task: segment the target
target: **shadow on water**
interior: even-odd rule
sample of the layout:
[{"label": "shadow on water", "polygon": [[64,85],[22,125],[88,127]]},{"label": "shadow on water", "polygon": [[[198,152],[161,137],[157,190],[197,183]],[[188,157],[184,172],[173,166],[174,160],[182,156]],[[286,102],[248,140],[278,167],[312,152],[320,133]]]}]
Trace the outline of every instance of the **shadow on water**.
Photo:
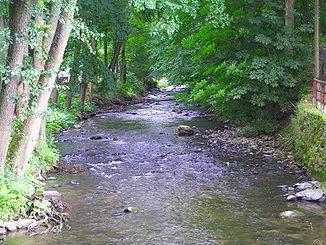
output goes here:
[{"label": "shadow on water", "polygon": [[[61,162],[66,163],[77,163],[86,165],[90,170],[86,174],[73,176],[58,176],[56,181],[47,183],[48,187],[58,185],[55,189],[63,194],[64,200],[72,204],[71,221],[72,230],[57,235],[53,234],[37,237],[28,237],[22,234],[14,234],[8,238],[7,244],[169,244],[313,244],[315,239],[326,241],[325,221],[321,214],[325,207],[312,203],[288,203],[284,201],[283,194],[277,186],[283,184],[291,184],[296,182],[295,178],[287,173],[273,160],[267,160],[258,156],[247,156],[239,158],[217,157],[218,149],[209,148],[204,140],[199,136],[182,138],[177,136],[177,125],[184,124],[197,127],[201,130],[213,128],[217,125],[204,118],[194,110],[190,110],[171,101],[164,94],[152,95],[153,102],[134,106],[125,111],[104,114],[86,121],[82,129],[71,129],[58,136],[58,146],[62,155]],[[298,219],[288,220],[277,217],[281,211],[300,209],[305,215]],[[129,207],[138,207],[142,211],[138,213],[123,213],[124,208]],[[96,140],[89,139],[95,135],[100,135],[102,139]],[[253,165],[257,172],[253,173]]]}]

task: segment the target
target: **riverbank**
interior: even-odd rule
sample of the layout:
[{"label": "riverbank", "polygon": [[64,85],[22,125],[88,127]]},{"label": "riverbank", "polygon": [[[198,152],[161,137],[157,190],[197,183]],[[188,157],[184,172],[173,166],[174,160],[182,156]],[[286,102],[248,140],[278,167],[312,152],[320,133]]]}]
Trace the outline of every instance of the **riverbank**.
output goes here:
[{"label": "riverbank", "polygon": [[289,155],[294,155],[292,160],[300,163],[308,169],[310,174],[321,180],[326,180],[326,115],[319,110],[318,110],[311,104],[306,101],[302,101],[297,105],[297,109],[294,115],[293,115],[289,124],[279,135],[276,142],[279,149]]}]

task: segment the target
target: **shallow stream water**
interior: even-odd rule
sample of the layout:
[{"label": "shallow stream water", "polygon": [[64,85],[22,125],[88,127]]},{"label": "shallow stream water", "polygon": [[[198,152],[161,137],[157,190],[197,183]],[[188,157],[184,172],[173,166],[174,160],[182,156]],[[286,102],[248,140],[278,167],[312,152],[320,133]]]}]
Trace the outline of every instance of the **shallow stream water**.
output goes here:
[{"label": "shallow stream water", "polygon": [[[270,244],[313,244],[318,241],[326,242],[326,222],[321,214],[325,207],[319,204],[299,202],[287,204],[278,185],[297,183],[295,176],[290,175],[275,161],[252,155],[236,160],[236,167],[230,168],[225,162],[225,158],[218,157],[218,149],[213,150],[201,136],[184,137],[177,136],[177,126],[183,124],[195,126],[201,131],[214,128],[214,124],[195,110],[181,106],[171,100],[172,95],[168,93],[150,95],[150,102],[136,105],[121,111],[102,114],[84,122],[82,129],[70,129],[58,135],[58,147],[62,155],[61,161],[70,164],[83,164],[91,170],[83,174],[56,176],[58,180],[46,183],[49,187],[59,185],[56,189],[63,194],[63,199],[72,205],[70,225],[73,229],[57,234],[51,234],[35,237],[29,237],[23,234],[15,234],[7,237],[7,244],[45,245],[56,244]],[[297,219],[281,219],[278,214],[287,210],[301,210],[305,215]],[[123,213],[125,207],[138,207],[141,213]],[[93,135],[102,136],[101,140],[90,140]],[[249,166],[256,165],[254,172]]]}]

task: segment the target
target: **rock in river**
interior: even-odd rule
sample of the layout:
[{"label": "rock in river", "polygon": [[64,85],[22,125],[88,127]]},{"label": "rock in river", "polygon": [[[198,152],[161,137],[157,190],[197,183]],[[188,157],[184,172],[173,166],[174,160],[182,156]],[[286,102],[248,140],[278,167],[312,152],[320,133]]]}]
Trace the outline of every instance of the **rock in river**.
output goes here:
[{"label": "rock in river", "polygon": [[299,211],[295,210],[293,211],[285,211],[280,214],[280,217],[283,218],[297,218],[304,215],[303,214],[303,213]]},{"label": "rock in river", "polygon": [[91,135],[90,140],[99,140],[103,139],[103,137],[99,135],[94,135],[96,136],[92,136]]},{"label": "rock in river", "polygon": [[324,192],[320,189],[306,189],[306,190],[299,192],[295,194],[295,197],[302,200],[311,201],[318,201],[322,199],[324,195]]},{"label": "rock in river", "polygon": [[287,197],[287,201],[291,202],[292,201],[296,201],[297,199],[298,198],[294,195],[290,195]]},{"label": "rock in river", "polygon": [[56,199],[60,199],[61,197],[61,193],[60,193],[57,191],[44,191],[43,194],[43,198],[47,200],[49,200],[53,198]]},{"label": "rock in river", "polygon": [[312,182],[308,182],[298,183],[293,186],[296,190],[301,191],[303,191],[309,189],[313,189],[318,188],[320,187],[320,183],[317,181],[310,181]]},{"label": "rock in river", "polygon": [[181,136],[191,136],[195,134],[195,133],[194,129],[189,126],[184,125],[180,125],[178,128],[178,135]]},{"label": "rock in river", "polygon": [[6,235],[7,231],[5,228],[0,228],[0,235]]},{"label": "rock in river", "polygon": [[139,208],[133,207],[127,207],[129,208],[125,208],[124,211],[126,213],[141,213],[141,210]]}]

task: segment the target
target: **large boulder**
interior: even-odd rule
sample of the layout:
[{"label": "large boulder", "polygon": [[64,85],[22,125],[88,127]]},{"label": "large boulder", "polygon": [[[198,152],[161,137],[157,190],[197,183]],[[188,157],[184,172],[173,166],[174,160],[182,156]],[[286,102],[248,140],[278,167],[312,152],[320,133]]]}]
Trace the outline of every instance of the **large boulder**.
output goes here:
[{"label": "large boulder", "polygon": [[309,201],[321,201],[319,200],[323,199],[324,193],[321,189],[306,189],[306,190],[296,193],[295,196],[297,199]]},{"label": "large boulder", "polygon": [[312,181],[308,182],[298,183],[293,186],[297,191],[303,191],[309,189],[316,189],[320,188],[320,183],[317,181]]},{"label": "large boulder", "polygon": [[178,135],[181,136],[191,136],[195,134],[195,133],[194,129],[189,126],[184,125],[180,125],[178,128]]}]

